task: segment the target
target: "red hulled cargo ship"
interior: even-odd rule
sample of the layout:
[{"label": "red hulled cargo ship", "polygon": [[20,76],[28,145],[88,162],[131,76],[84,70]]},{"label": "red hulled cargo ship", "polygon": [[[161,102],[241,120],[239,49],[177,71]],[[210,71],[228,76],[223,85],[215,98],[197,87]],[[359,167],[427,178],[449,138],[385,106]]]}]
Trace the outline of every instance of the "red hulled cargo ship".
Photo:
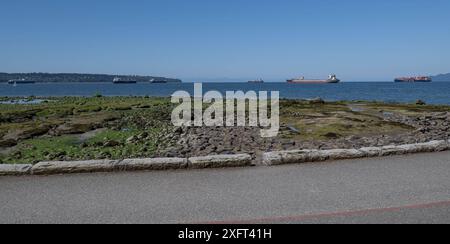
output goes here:
[{"label": "red hulled cargo ship", "polygon": [[403,77],[397,78],[396,77],[395,82],[432,82],[432,78],[427,76],[421,76],[417,77]]}]

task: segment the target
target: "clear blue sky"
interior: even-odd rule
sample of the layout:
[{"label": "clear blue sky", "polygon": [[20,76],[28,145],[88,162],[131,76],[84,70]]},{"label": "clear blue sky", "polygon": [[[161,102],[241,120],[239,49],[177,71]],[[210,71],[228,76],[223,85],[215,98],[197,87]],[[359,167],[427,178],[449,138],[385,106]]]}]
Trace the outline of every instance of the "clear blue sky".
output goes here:
[{"label": "clear blue sky", "polygon": [[311,77],[323,77],[332,72],[347,80],[390,80],[395,76],[450,72],[450,1],[444,0],[286,0],[85,0],[0,0],[0,72],[81,72],[96,73],[158,75],[183,78],[187,80],[213,78],[249,78],[282,79],[300,75]]}]

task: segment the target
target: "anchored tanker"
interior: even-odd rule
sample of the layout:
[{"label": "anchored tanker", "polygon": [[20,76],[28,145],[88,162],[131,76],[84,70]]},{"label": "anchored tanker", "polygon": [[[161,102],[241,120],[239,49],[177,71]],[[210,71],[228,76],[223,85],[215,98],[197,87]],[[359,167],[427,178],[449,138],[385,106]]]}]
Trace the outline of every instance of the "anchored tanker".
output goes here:
[{"label": "anchored tanker", "polygon": [[335,83],[339,83],[340,81],[337,77],[336,75],[329,75],[329,78],[324,80],[316,79],[306,79],[303,77],[298,78],[294,79],[287,80],[288,83],[299,84],[318,84]]},{"label": "anchored tanker", "polygon": [[430,77],[424,76],[420,76],[422,77],[405,77],[397,78],[396,77],[395,82],[432,82],[432,78]]}]

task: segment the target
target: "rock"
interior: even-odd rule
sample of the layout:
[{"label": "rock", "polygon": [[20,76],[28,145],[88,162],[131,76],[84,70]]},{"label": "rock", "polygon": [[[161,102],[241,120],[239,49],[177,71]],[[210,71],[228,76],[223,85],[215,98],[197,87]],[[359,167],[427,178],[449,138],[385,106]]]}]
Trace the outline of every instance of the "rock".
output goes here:
[{"label": "rock", "polygon": [[13,139],[1,139],[0,142],[0,148],[3,147],[12,147],[17,145],[17,141]]},{"label": "rock", "polygon": [[426,105],[426,102],[422,100],[417,100],[415,104],[418,105]]},{"label": "rock", "polygon": [[239,167],[248,166],[252,164],[252,157],[247,154],[240,154],[238,155],[220,155],[200,157],[195,157],[189,158],[189,167],[194,169],[203,168],[209,168],[232,167]]},{"label": "rock", "polygon": [[88,132],[95,129],[95,125],[94,125],[90,123],[85,124],[79,123],[71,124],[67,123],[62,125],[61,125],[56,128],[54,133],[57,135],[77,134],[80,134]]},{"label": "rock", "polygon": [[37,127],[22,129],[14,130],[10,131],[7,135],[5,135],[3,139],[10,140],[24,140],[39,136],[44,135],[50,130],[50,126],[46,125],[37,126]]},{"label": "rock", "polygon": [[183,132],[183,127],[176,127],[173,129],[173,133],[176,134],[182,134]]},{"label": "rock", "polygon": [[121,143],[117,141],[113,140],[109,140],[107,141],[102,145],[105,147],[115,147],[121,145]]},{"label": "rock", "polygon": [[318,97],[310,100],[309,99],[309,103],[312,104],[325,104],[325,102],[322,98]]},{"label": "rock", "polygon": [[32,167],[32,165],[30,164],[0,164],[0,176],[13,176],[24,175],[29,174]]},{"label": "rock", "polygon": [[65,162],[61,161],[45,162],[41,162],[35,165],[31,169],[31,173],[35,175],[48,175],[55,174],[78,173],[101,172],[109,172],[114,170],[118,161],[110,160],[94,160],[90,161],[69,161]]},{"label": "rock", "polygon": [[140,134],[136,137],[140,140],[146,139],[146,138],[150,135],[146,132],[144,132]]},{"label": "rock", "polygon": [[340,137],[340,135],[336,133],[332,132],[330,132],[323,135],[323,136],[330,139],[336,139]]},{"label": "rock", "polygon": [[299,130],[293,126],[289,125],[286,126],[286,127],[291,133],[299,135],[300,134],[301,134],[300,130]]},{"label": "rock", "polygon": [[102,159],[107,159],[111,157],[112,156],[110,152],[101,152],[97,157],[97,158]]},{"label": "rock", "polygon": [[133,137],[129,137],[126,141],[126,144],[133,144],[139,140],[137,136],[131,136]]},{"label": "rock", "polygon": [[183,169],[187,168],[188,164],[188,160],[183,158],[151,158],[147,159],[128,159],[124,160],[117,165],[117,169],[122,171],[149,170],[160,170],[179,169]]}]

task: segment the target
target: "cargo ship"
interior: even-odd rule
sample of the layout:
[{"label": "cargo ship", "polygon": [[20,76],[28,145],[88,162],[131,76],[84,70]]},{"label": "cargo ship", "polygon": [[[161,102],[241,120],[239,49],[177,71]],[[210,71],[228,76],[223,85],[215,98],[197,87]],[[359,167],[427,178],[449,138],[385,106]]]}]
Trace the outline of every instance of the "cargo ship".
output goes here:
[{"label": "cargo ship", "polygon": [[114,84],[136,84],[137,82],[137,80],[129,79],[118,78],[114,78],[113,83]]},{"label": "cargo ship", "polygon": [[249,83],[262,83],[266,82],[262,79],[258,79],[260,80],[251,80],[247,82]]},{"label": "cargo ship", "polygon": [[157,84],[164,84],[168,83],[168,81],[164,79],[152,79],[151,78],[150,83]]},{"label": "cargo ship", "polygon": [[397,78],[396,77],[395,82],[432,82],[432,78],[427,76],[421,76],[417,77],[403,77]]},{"label": "cargo ship", "polygon": [[32,84],[36,83],[35,81],[24,79],[12,79],[14,80],[10,80],[9,79],[8,84],[14,85],[21,84]]},{"label": "cargo ship", "polygon": [[154,78],[149,80],[150,83],[155,84],[159,84],[176,83],[182,83],[183,81],[179,79],[168,78],[160,77],[158,78]]},{"label": "cargo ship", "polygon": [[299,84],[320,84],[335,83],[339,83],[340,81],[337,77],[336,75],[329,75],[328,79],[323,80],[317,79],[306,79],[303,77],[292,79],[287,80],[288,83]]}]

